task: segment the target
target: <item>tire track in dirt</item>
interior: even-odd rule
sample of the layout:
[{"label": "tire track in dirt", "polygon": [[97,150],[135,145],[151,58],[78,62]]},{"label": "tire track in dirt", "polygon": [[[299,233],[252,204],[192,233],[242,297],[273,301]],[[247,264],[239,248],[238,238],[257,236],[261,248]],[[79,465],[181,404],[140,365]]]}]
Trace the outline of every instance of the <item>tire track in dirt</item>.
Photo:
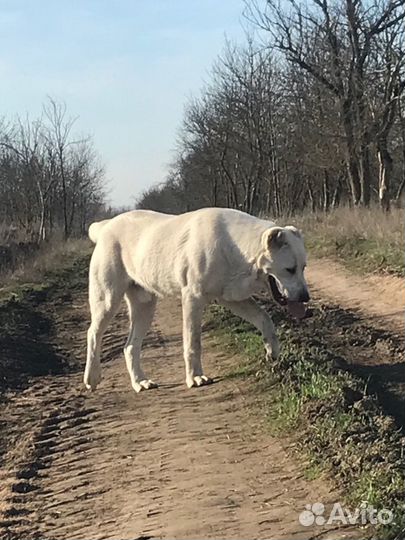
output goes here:
[{"label": "tire track in dirt", "polygon": [[[125,341],[127,327],[126,316],[120,313],[104,343],[103,380],[97,393],[87,394],[82,388],[82,373],[41,378],[24,391],[9,397],[4,417],[13,427],[10,431],[9,449],[1,475],[0,537],[11,539],[23,538],[76,539],[132,539],[141,536],[163,538],[253,538],[305,539],[315,535],[320,538],[356,537],[355,531],[345,529],[323,533],[321,527],[302,527],[297,518],[307,503],[320,501],[329,506],[341,497],[325,479],[310,482],[304,478],[302,467],[281,442],[266,435],[263,420],[248,413],[255,400],[254,389],[226,378],[208,387],[190,390],[185,387],[181,345],[180,306],[171,300],[160,305],[157,318],[145,345],[144,364],[147,374],[160,383],[159,389],[135,394],[131,389],[121,349]],[[208,375],[223,372],[235,359],[220,351],[209,341],[205,346],[204,362]],[[60,334],[73,334],[67,339],[74,355],[85,357],[85,329],[72,322]],[[77,304],[83,310],[86,302],[83,296]]]}]

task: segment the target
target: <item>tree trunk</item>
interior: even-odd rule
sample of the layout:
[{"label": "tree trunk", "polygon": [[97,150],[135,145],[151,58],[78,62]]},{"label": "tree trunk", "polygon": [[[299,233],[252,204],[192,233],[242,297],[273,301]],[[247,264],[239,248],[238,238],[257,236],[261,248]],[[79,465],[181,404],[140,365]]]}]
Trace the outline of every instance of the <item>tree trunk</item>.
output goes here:
[{"label": "tree trunk", "polygon": [[360,203],[361,193],[361,187],[359,170],[357,161],[357,157],[352,156],[348,155],[347,165],[348,175],[351,194],[352,203],[356,206]]},{"label": "tree trunk", "polygon": [[371,197],[371,183],[370,160],[370,154],[368,144],[364,143],[361,148],[361,164],[360,173],[361,171],[360,180],[361,193],[360,198],[360,204],[367,207],[369,206]]},{"label": "tree trunk", "polygon": [[323,181],[323,212],[327,212],[329,208],[330,199],[329,201],[329,176],[327,171],[325,168],[324,172]]},{"label": "tree trunk", "polygon": [[314,213],[316,209],[315,199],[314,196],[312,186],[309,180],[307,182],[307,187],[308,195],[311,205],[311,211]]},{"label": "tree trunk", "polygon": [[341,180],[342,179],[338,178],[337,184],[335,188],[332,196],[331,205],[332,208],[336,208],[339,204],[340,202],[342,185],[341,184]]},{"label": "tree trunk", "polygon": [[62,183],[62,203],[63,217],[64,235],[64,239],[67,240],[69,236],[68,218],[67,199],[67,192],[65,172],[64,165],[64,158],[63,153],[61,150],[59,154],[60,166],[60,171]]},{"label": "tree trunk", "polygon": [[384,211],[389,211],[390,207],[390,184],[392,175],[393,167],[393,161],[390,154],[388,150],[386,141],[378,141],[378,148],[377,152],[379,164],[379,200],[380,206]]},{"label": "tree trunk", "polygon": [[402,142],[402,180],[397,190],[396,197],[396,202],[399,203],[403,192],[405,188],[405,116],[402,109],[400,99],[398,103],[398,108],[400,123],[400,130]]},{"label": "tree trunk", "polygon": [[45,231],[45,213],[46,215],[45,206],[45,202],[40,182],[38,181],[37,180],[37,184],[40,202],[40,224],[38,232],[38,242],[44,241],[46,236]]},{"label": "tree trunk", "polygon": [[212,194],[212,206],[215,207],[217,206],[218,202],[218,187],[217,174],[215,174],[213,175]]},{"label": "tree trunk", "polygon": [[351,194],[352,201],[354,205],[358,205],[360,201],[362,192],[360,178],[360,170],[358,157],[356,153],[352,122],[351,117],[352,113],[349,100],[345,99],[342,104],[343,125],[346,137],[346,163]]},{"label": "tree trunk", "polygon": [[396,195],[396,202],[399,202],[401,198],[404,191],[405,185],[405,165],[404,168],[403,177],[400,185],[398,188]]}]

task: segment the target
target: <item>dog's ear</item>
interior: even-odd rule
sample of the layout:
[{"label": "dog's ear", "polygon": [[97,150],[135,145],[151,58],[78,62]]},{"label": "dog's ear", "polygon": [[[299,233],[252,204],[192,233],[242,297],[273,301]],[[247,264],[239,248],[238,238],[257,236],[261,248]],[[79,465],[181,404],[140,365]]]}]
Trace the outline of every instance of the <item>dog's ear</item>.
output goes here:
[{"label": "dog's ear", "polygon": [[273,249],[278,248],[285,244],[285,241],[282,227],[277,227],[277,226],[266,230],[262,235],[262,246],[265,250],[270,251]]},{"label": "dog's ear", "polygon": [[286,226],[285,229],[288,230],[298,237],[303,239],[302,232],[294,226],[290,225],[288,226]]}]

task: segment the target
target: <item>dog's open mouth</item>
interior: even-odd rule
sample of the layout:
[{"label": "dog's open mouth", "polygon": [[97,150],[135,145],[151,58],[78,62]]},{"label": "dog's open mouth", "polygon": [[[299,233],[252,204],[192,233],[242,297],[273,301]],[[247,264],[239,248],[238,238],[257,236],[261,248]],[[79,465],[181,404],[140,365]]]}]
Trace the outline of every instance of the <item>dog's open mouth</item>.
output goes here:
[{"label": "dog's open mouth", "polygon": [[271,275],[268,276],[271,290],[274,299],[279,305],[283,306],[287,306],[289,312],[292,317],[299,319],[305,318],[307,312],[306,305],[302,302],[288,300],[282,293],[279,289],[275,278]]},{"label": "dog's open mouth", "polygon": [[280,291],[278,287],[277,283],[275,279],[272,275],[269,274],[268,277],[271,290],[274,300],[279,304],[283,306],[287,305],[287,299]]}]

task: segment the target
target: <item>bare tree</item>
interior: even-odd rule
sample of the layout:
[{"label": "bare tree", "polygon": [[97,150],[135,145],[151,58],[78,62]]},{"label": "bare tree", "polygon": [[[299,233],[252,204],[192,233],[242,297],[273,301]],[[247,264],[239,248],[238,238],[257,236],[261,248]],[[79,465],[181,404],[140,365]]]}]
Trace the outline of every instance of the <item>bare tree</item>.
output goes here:
[{"label": "bare tree", "polygon": [[384,95],[388,118],[390,114],[393,88],[399,89],[397,81],[398,68],[391,69],[393,50],[399,42],[398,36],[403,30],[405,13],[403,0],[378,0],[368,4],[359,0],[339,0],[332,2],[325,0],[312,0],[308,2],[289,0],[283,3],[271,0],[261,3],[255,0],[247,2],[247,16],[258,26],[268,34],[270,45],[284,54],[287,61],[296,64],[323,85],[324,89],[332,94],[339,104],[342,128],[345,136],[347,169],[350,182],[353,203],[369,205],[371,192],[370,147],[374,137],[379,137],[379,155],[382,164],[385,188],[381,191],[384,201],[388,196],[387,170],[390,166],[383,142],[392,123],[382,116],[380,126],[371,129],[366,91],[369,80],[367,69],[373,51],[378,49],[381,36],[388,33],[390,37],[386,42],[389,48],[379,60],[385,60],[384,73],[390,72],[388,87],[392,89]]},{"label": "bare tree", "polygon": [[11,224],[23,229],[28,237],[36,241],[45,240],[52,231],[61,228],[66,239],[73,233],[83,232],[86,219],[90,218],[93,211],[102,205],[104,198],[103,182],[104,172],[97,155],[89,138],[78,140],[72,138],[71,131],[73,120],[66,120],[66,107],[50,99],[44,107],[44,113],[39,119],[31,121],[27,118],[7,123],[3,121],[0,125],[0,220],[6,224]]},{"label": "bare tree", "polygon": [[173,168],[167,182],[154,189],[154,203],[189,210],[206,205],[228,206],[254,213],[264,212],[275,216],[297,212],[307,207],[326,211],[340,203],[349,202],[354,205],[367,205],[374,199],[388,211],[393,193],[398,201],[405,186],[404,56],[405,0],[270,0],[246,0],[246,15],[259,31],[256,40],[248,36],[245,45],[238,46],[228,43],[214,65],[208,83],[186,109]]}]

